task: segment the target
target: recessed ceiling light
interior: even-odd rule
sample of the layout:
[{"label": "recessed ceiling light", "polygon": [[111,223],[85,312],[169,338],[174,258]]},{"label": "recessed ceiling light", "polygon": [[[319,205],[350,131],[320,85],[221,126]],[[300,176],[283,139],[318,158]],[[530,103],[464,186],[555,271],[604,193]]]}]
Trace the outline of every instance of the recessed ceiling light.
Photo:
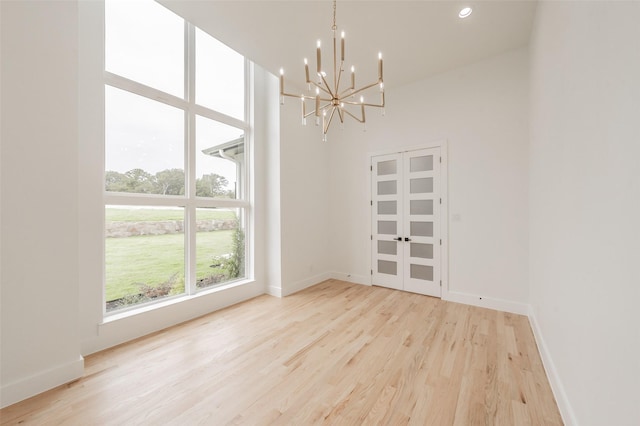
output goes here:
[{"label": "recessed ceiling light", "polygon": [[460,10],[459,15],[460,18],[465,18],[469,16],[472,12],[472,8],[470,7],[464,7],[464,8]]}]

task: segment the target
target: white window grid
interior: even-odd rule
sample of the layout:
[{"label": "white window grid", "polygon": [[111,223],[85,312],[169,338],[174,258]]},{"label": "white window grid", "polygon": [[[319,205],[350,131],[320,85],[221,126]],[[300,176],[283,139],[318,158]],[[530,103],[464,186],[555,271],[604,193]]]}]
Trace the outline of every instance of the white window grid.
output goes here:
[{"label": "white window grid", "polygon": [[[218,286],[214,286],[199,290],[196,285],[196,208],[237,208],[243,211],[240,225],[245,233],[245,275],[243,280],[250,280],[253,274],[252,268],[251,229],[251,180],[252,136],[250,119],[251,115],[251,81],[250,77],[251,63],[245,56],[244,63],[244,121],[195,103],[196,59],[195,54],[196,26],[184,20],[184,69],[184,99],[111,72],[104,70],[104,84],[119,89],[177,108],[184,112],[184,145],[185,195],[169,195],[113,192],[104,190],[104,169],[102,178],[104,205],[182,207],[185,212],[185,294],[176,297],[189,296]],[[202,197],[196,197],[196,145],[195,132],[197,115],[243,130],[245,137],[245,166],[241,171],[242,199],[226,199]],[[107,316],[153,304],[158,302],[146,303],[107,313],[105,303],[105,287],[103,282],[103,315]]]}]

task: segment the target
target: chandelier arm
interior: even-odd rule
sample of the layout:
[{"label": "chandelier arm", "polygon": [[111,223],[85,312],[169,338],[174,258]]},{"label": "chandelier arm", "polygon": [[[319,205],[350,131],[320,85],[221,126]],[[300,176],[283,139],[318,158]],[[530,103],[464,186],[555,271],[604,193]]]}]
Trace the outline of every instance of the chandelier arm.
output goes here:
[{"label": "chandelier arm", "polygon": [[385,106],[384,103],[380,104],[364,103],[359,102],[355,101],[341,101],[346,105],[360,106],[371,107],[375,107],[382,108]]},{"label": "chandelier arm", "polygon": [[323,85],[316,82],[310,81],[312,82],[308,82],[318,88],[324,92],[328,95],[333,96]]},{"label": "chandelier arm", "polygon": [[338,107],[338,112],[339,118],[341,123],[344,123],[344,112],[342,107]]},{"label": "chandelier arm", "polygon": [[376,86],[380,84],[382,82],[380,81],[376,82],[375,82],[356,90],[350,94],[352,96],[356,94],[364,91],[368,89]]},{"label": "chandelier arm", "polygon": [[345,113],[350,116],[357,121],[361,123],[363,123],[366,121],[362,118],[359,118],[347,110],[345,109],[343,109],[344,113]]},{"label": "chandelier arm", "polygon": [[316,99],[315,98],[315,96],[304,95],[294,94],[282,92],[281,94],[282,96],[293,97],[300,99],[301,98],[312,100]]},{"label": "chandelier arm", "polygon": [[338,76],[337,70],[337,66],[336,45],[336,31],[334,27],[333,34],[333,63],[334,91],[337,95],[338,91],[338,83],[337,74]]},{"label": "chandelier arm", "polygon": [[333,107],[328,120],[325,124],[324,128],[323,129],[323,133],[326,134],[334,116],[336,109],[336,107]]},{"label": "chandelier arm", "polygon": [[[320,107],[319,107],[318,111],[321,111],[327,108],[328,107],[332,106],[332,103],[330,102],[326,104]],[[311,115],[315,115],[316,111],[315,109],[314,109],[305,116],[306,117]]]},{"label": "chandelier arm", "polygon": [[342,103],[349,105],[359,106],[372,107],[383,108],[385,107],[384,103],[378,104],[366,103],[362,103],[354,101],[345,101]]},{"label": "chandelier arm", "polygon": [[321,73],[321,77],[323,82],[326,87],[323,88],[321,85],[318,85],[320,88],[326,92],[333,98],[335,97],[334,93],[332,91],[330,86],[327,82],[324,76]]},{"label": "chandelier arm", "polygon": [[[301,95],[286,93],[281,93],[282,97],[283,96],[291,97],[299,99],[302,97],[305,99],[310,100],[314,100],[317,98],[314,96],[305,95]],[[332,99],[328,98],[320,98],[321,101],[325,101],[329,103],[326,105],[331,105]]]},{"label": "chandelier arm", "polygon": [[[339,92],[339,90],[341,78],[343,71],[343,62],[342,62],[339,68],[339,70],[337,74],[337,79],[335,91],[337,95]],[[339,95],[337,96],[341,98],[341,95]]]}]

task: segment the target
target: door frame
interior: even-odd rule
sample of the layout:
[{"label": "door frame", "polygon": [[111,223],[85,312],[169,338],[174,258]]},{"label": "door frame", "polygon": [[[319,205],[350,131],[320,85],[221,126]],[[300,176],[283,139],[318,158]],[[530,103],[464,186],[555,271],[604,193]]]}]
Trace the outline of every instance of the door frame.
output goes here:
[{"label": "door frame", "polygon": [[[369,178],[368,183],[370,200],[374,200],[371,186],[372,172],[370,167],[373,157],[392,154],[401,153],[423,149],[436,148],[440,148],[440,155],[442,159],[440,167],[440,192],[442,200],[440,215],[440,234],[442,241],[440,261],[441,279],[442,283],[441,290],[441,300],[448,300],[449,292],[449,243],[448,186],[448,140],[439,140],[441,141],[428,142],[423,144],[382,150],[378,151],[368,152],[368,158]],[[373,244],[370,240],[369,266],[372,272],[374,266],[372,262]],[[372,229],[372,208],[371,205],[368,216],[369,226],[370,233]],[[369,285],[373,285],[372,278],[370,274]]]}]

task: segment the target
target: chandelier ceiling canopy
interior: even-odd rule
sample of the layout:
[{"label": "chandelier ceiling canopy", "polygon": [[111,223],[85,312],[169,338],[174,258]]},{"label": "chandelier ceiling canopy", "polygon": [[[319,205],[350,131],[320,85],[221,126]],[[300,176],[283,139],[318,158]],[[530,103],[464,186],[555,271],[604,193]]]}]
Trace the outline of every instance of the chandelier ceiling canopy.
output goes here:
[{"label": "chandelier ceiling canopy", "polygon": [[[336,0],[333,0],[333,23],[332,27],[333,55],[332,68],[328,70],[322,62],[321,40],[317,40],[315,72],[311,76],[307,58],[304,59],[304,69],[308,92],[299,94],[287,93],[285,89],[284,78],[284,70],[280,68],[280,103],[284,104],[284,97],[292,97],[299,98],[301,102],[302,125],[306,125],[306,118],[314,115],[316,127],[322,125],[323,141],[326,141],[327,132],[336,115],[340,123],[344,123],[345,117],[348,116],[363,124],[363,130],[366,121],[365,107],[371,107],[382,108],[383,116],[385,106],[382,53],[378,53],[378,76],[377,80],[356,89],[355,66],[350,67],[350,78],[343,77],[345,61],[345,31],[340,32],[340,47],[338,56],[338,46],[336,16]],[[365,102],[364,92],[375,87],[379,88],[380,103]],[[307,109],[307,100],[312,104],[311,109]],[[326,71],[332,72],[330,77]]]}]

